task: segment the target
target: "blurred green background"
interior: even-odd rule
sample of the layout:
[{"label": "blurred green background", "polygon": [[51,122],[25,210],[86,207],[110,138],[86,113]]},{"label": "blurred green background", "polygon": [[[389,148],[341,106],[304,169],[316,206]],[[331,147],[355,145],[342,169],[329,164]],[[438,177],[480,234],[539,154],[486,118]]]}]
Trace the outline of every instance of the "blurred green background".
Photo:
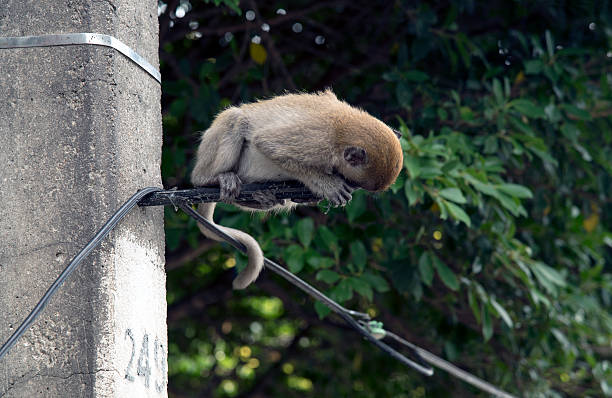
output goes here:
[{"label": "blurred green background", "polygon": [[[290,91],[316,91],[331,87],[340,98],[364,109],[403,133],[404,169],[391,191],[376,195],[357,192],[347,208],[301,207],[291,214],[251,215],[224,204],[217,208],[216,221],[246,231],[259,240],[265,253],[348,307],[369,312],[395,332],[502,388],[524,397],[612,397],[612,130],[612,6],[609,1],[452,0],[448,1],[298,1],[174,0],[159,4],[164,136],[162,172],[165,187],[187,187],[199,135],[223,107]],[[483,397],[482,393],[440,371],[429,379],[387,357],[290,285],[265,270],[256,284],[243,291],[231,291],[231,280],[246,258],[228,247],[205,239],[187,216],[166,207],[170,397]]]}]

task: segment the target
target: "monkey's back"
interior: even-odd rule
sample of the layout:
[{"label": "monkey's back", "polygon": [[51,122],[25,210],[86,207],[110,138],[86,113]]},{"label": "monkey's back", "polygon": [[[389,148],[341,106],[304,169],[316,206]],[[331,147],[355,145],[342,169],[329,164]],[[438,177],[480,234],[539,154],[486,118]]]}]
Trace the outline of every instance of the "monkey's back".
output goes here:
[{"label": "monkey's back", "polygon": [[331,90],[314,94],[288,94],[248,104],[241,105],[240,109],[244,111],[244,115],[253,131],[265,129],[278,129],[294,131],[296,137],[301,136],[305,130],[321,132],[331,134],[333,130],[332,115],[337,114],[341,108],[351,108],[350,106],[338,100]]},{"label": "monkey's back", "polygon": [[373,191],[384,190],[393,182],[399,173],[403,162],[403,156],[399,141],[391,129],[381,121],[368,113],[337,99],[334,93],[329,90],[313,94],[288,94],[238,107],[248,127],[244,140],[254,143],[258,150],[249,157],[256,161],[261,153],[273,161],[276,166],[282,169],[288,161],[294,164],[294,170],[299,165],[305,174],[315,169],[330,173],[343,164],[343,152],[348,147],[362,148],[368,155],[368,163],[355,169],[350,178],[365,188]]}]

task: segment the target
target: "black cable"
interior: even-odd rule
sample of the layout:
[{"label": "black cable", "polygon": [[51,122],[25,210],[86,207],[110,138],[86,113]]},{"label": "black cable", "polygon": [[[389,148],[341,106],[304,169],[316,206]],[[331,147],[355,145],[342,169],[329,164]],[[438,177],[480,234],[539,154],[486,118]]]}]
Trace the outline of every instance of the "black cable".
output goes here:
[{"label": "black cable", "polygon": [[[272,192],[277,199],[290,199],[294,202],[298,203],[311,202],[317,202],[321,200],[300,182],[296,181],[283,181],[279,182],[270,182],[245,184],[241,185],[240,193],[235,200],[238,204],[248,205],[250,203],[258,204],[259,202],[252,196],[258,192],[264,191]],[[190,189],[158,191],[142,199],[139,205],[144,206],[174,205],[181,202],[193,203],[212,202],[219,202],[219,187],[199,187]]]},{"label": "black cable", "polygon": [[[31,312],[16,330],[0,348],[0,360],[32,324],[46,306],[51,298],[68,277],[78,266],[100,243],[124,216],[136,205],[144,206],[173,205],[177,202],[187,201],[191,203],[219,201],[219,188],[198,188],[183,190],[165,190],[153,187],[148,187],[139,191],[127,200],[102,227],[98,232],[74,258],[52,284]],[[253,193],[258,191],[265,190],[273,192],[278,199],[291,199],[296,202],[311,202],[320,200],[302,184],[296,181],[250,184],[243,185],[240,195],[236,198],[238,202],[246,204],[254,200]]]},{"label": "black cable", "polygon": [[16,330],[2,346],[0,349],[0,360],[31,325],[48,303],[50,299],[73,271],[77,268],[84,258],[88,256],[92,250],[96,248],[121,219],[123,219],[128,212],[139,203],[142,198],[154,192],[162,190],[159,188],[149,187],[141,190],[128,199],[113,215],[102,227],[98,232],[87,244],[73,259],[49,288],[31,312]]},{"label": "black cable", "polygon": [[406,346],[411,348],[418,353],[419,356],[429,363],[474,386],[497,397],[504,398],[516,398],[515,396],[508,393],[464,370],[441,358],[428,351],[409,342],[397,335],[389,331],[385,331],[386,336]]},{"label": "black cable", "polygon": [[[354,329],[369,341],[383,351],[402,363],[428,376],[433,375],[432,365],[484,391],[501,398],[516,398],[516,397],[477,377],[461,369],[449,362],[385,329],[385,335],[400,343],[410,351],[416,362],[406,357],[388,345],[383,343],[368,330],[366,321],[371,319],[368,314],[347,309],[329,298],[320,291],[271,260],[264,258],[264,264],[266,268],[274,272],[317,300],[322,302],[335,313],[341,317]],[[240,251],[246,254],[246,246],[217,227],[205,218],[188,204],[184,202],[174,204],[195,219],[206,228],[215,234],[221,237],[228,243]],[[363,319],[359,321],[355,320],[353,316]]]},{"label": "black cable", "polygon": [[[34,308],[17,329],[0,348],[0,359],[4,356],[35,320],[58,289],[78,266],[100,243],[116,225],[135,206],[173,205],[180,208],[207,228],[221,237],[241,252],[246,252],[246,247],[211,223],[191,207],[190,203],[218,201],[219,188],[202,188],[179,191],[148,187],[139,191],[127,200],[102,227],[97,233],[72,260],[49,288]],[[264,258],[264,265],[271,270],[325,305],[341,317],[361,335],[377,347],[402,363],[428,376],[433,375],[433,369],[428,364],[433,365],[487,392],[503,398],[516,398],[509,394],[421,348],[386,330],[384,334],[402,344],[410,350],[416,361],[409,359],[381,341],[369,331],[365,322],[370,319],[368,314],[347,309],[329,298],[312,286],[269,259]],[[263,189],[272,190],[278,199],[291,199],[296,202],[311,202],[319,199],[297,182],[277,183],[251,184],[243,186],[243,190],[237,201],[247,203],[253,200],[252,195],[255,191]],[[360,318],[359,322],[353,317]]]},{"label": "black cable", "polygon": [[[402,363],[428,376],[433,375],[433,369],[424,362],[413,348],[408,347],[412,352],[416,361],[411,360],[384,343],[377,339],[365,328],[358,323],[351,315],[356,315],[361,318],[366,319],[370,319],[369,315],[346,309],[342,306],[329,298],[315,288],[271,260],[264,258],[264,265],[268,268],[316,299],[322,302],[330,309],[341,317],[352,327],[374,345]],[[196,211],[189,205],[185,203],[177,203],[176,205],[212,232],[220,236],[230,244],[241,252],[246,253],[246,247],[241,243],[218,228]]]}]

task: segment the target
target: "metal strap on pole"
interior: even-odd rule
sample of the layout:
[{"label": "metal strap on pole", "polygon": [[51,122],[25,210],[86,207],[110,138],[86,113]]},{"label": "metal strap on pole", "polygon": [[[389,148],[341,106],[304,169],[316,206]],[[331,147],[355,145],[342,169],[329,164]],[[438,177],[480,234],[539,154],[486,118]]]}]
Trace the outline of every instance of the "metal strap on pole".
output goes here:
[{"label": "metal strap on pole", "polygon": [[143,69],[159,83],[161,83],[161,73],[143,57],[121,41],[110,35],[95,33],[69,33],[67,34],[53,34],[37,36],[7,37],[0,37],[0,49],[39,47],[74,45],[96,45],[109,47],[118,51],[127,57]]}]

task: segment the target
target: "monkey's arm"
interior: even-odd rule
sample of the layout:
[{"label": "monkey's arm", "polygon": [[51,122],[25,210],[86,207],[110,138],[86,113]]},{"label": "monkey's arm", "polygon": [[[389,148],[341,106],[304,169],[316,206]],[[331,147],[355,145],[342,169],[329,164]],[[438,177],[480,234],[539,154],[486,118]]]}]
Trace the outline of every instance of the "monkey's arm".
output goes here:
[{"label": "monkey's arm", "polygon": [[[197,153],[197,160],[191,175],[192,183],[197,186],[210,185],[208,184],[233,185],[240,184],[240,180],[226,175],[236,168],[235,167],[240,157],[248,127],[247,122],[239,108],[228,108],[217,116],[212,124],[203,135]],[[223,178],[236,180],[224,184]]]}]

